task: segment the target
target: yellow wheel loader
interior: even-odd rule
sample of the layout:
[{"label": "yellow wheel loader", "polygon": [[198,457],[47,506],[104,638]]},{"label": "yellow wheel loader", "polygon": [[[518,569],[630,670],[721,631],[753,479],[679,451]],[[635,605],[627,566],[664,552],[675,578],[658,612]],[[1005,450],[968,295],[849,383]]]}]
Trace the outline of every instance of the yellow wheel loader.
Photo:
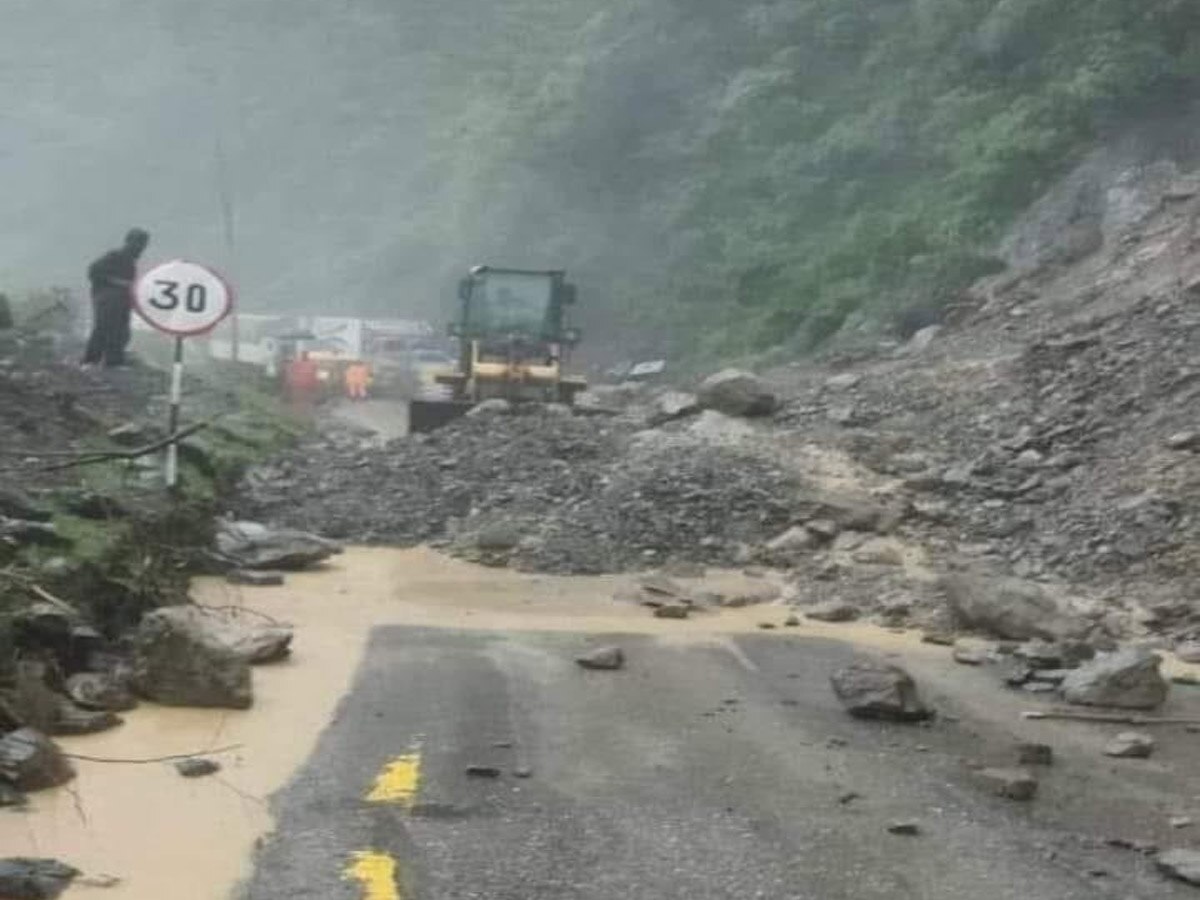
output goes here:
[{"label": "yellow wheel loader", "polygon": [[587,388],[584,379],[564,373],[570,352],[580,341],[580,331],[568,324],[567,310],[577,301],[576,286],[566,281],[565,271],[525,270],[477,266],[458,284],[459,314],[448,330],[459,343],[458,363],[452,370],[436,373],[434,379],[448,395],[445,399],[414,398],[410,404],[410,431],[430,431],[462,415],[484,399],[501,398],[515,404],[557,402],[573,406],[576,395]]}]

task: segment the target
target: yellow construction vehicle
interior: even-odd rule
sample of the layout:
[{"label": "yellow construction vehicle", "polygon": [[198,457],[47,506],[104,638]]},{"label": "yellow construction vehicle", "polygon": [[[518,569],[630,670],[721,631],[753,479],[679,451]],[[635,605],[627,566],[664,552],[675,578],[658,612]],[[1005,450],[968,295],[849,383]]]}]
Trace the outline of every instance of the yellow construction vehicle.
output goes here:
[{"label": "yellow construction vehicle", "polygon": [[460,345],[456,367],[435,374],[435,381],[447,391],[447,399],[414,399],[410,406],[410,430],[419,432],[433,429],[461,415],[483,400],[500,398],[513,402],[559,402],[572,405],[577,394],[587,388],[584,379],[564,373],[570,352],[580,341],[580,331],[567,323],[567,311],[577,300],[576,286],[567,282],[565,272],[513,269],[477,266],[459,283],[459,314],[448,330]]}]

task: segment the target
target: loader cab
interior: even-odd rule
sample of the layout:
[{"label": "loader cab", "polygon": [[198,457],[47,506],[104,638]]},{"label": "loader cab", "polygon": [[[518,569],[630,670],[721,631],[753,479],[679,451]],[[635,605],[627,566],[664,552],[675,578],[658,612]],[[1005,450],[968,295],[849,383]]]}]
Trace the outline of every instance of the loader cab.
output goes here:
[{"label": "loader cab", "polygon": [[565,281],[565,272],[507,269],[479,266],[472,269],[467,277],[459,283],[460,310],[458,319],[451,327],[451,334],[461,339],[492,343],[498,341],[518,342],[529,345],[575,345],[579,339],[578,331],[566,326],[566,309],[575,303],[576,286]]}]

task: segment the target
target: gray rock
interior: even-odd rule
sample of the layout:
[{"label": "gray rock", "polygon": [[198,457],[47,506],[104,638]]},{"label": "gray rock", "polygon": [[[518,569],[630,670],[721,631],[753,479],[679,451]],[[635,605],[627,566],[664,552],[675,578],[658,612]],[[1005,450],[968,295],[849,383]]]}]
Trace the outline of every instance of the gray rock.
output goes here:
[{"label": "gray rock", "polygon": [[60,896],[79,873],[77,869],[53,859],[16,857],[0,859],[0,897],[10,900],[51,900]]},{"label": "gray rock", "polygon": [[56,787],[69,781],[75,776],[74,768],[54,742],[41,733],[25,726],[0,737],[0,778],[8,782],[19,791],[33,791]]},{"label": "gray rock", "polygon": [[766,543],[764,556],[767,561],[777,564],[790,565],[796,563],[818,545],[819,540],[815,534],[804,526],[793,526]]},{"label": "gray rock", "polygon": [[252,665],[269,664],[285,659],[290,655],[293,632],[290,627],[282,626],[256,625],[250,626],[239,623],[227,622],[220,630],[220,636],[235,653]]},{"label": "gray rock", "polygon": [[1174,650],[1174,654],[1180,661],[1191,664],[1195,664],[1200,663],[1200,641],[1186,641],[1175,645]]},{"label": "gray rock", "polygon": [[654,609],[654,616],[657,618],[672,619],[684,619],[688,618],[692,607],[687,603],[673,602],[667,602]]},{"label": "gray rock", "polygon": [[1016,751],[1018,765],[1024,766],[1031,765],[1050,766],[1053,762],[1053,750],[1051,746],[1043,743],[1033,742],[1022,742],[1017,744]]},{"label": "gray rock", "polygon": [[806,617],[814,620],[835,623],[852,621],[859,618],[860,613],[857,607],[846,601],[831,601],[803,611]]},{"label": "gray rock", "polygon": [[499,778],[501,774],[501,770],[498,766],[481,764],[473,764],[466,767],[465,772],[469,777],[486,778]]},{"label": "gray rock", "polygon": [[247,570],[243,569],[235,569],[226,574],[226,581],[231,584],[249,586],[282,586],[286,580],[281,572]]},{"label": "gray rock", "polygon": [[832,376],[826,379],[825,386],[831,390],[839,391],[852,389],[858,385],[862,380],[862,376],[856,373],[848,372]]},{"label": "gray rock", "polygon": [[144,617],[134,637],[134,687],[144,697],[166,705],[245,709],[253,703],[249,661],[245,655],[234,650],[221,632],[220,626],[198,608],[190,606],[175,606],[155,610]]},{"label": "gray rock", "polygon": [[742,370],[728,369],[710,376],[701,384],[698,393],[698,402],[703,407],[729,415],[746,417],[768,415],[777,409],[778,401],[775,395],[758,376]]},{"label": "gray rock", "polygon": [[479,403],[467,412],[467,416],[476,417],[509,413],[512,409],[512,405],[509,401],[502,398],[490,398]]},{"label": "gray rock", "polygon": [[625,660],[623,651],[620,647],[612,646],[607,646],[594,649],[576,658],[576,663],[583,668],[593,670],[616,670],[623,667]]},{"label": "gray rock", "polygon": [[473,542],[478,549],[486,551],[511,551],[520,545],[524,532],[518,523],[510,521],[497,521],[488,524],[479,529],[474,535]]},{"label": "gray rock", "polygon": [[1170,877],[1193,885],[1200,886],[1200,851],[1180,848],[1163,851],[1156,856],[1156,865],[1161,872]]},{"label": "gray rock", "polygon": [[284,529],[272,530],[256,522],[221,522],[217,529],[216,544],[218,553],[237,568],[297,570],[313,566],[342,551],[340,545],[308,532]]},{"label": "gray rock", "polygon": [[1165,701],[1169,687],[1159,671],[1160,658],[1144,648],[1128,648],[1103,655],[1071,672],[1062,683],[1063,697],[1070,703],[1093,706],[1107,706],[1136,709],[1154,709]]},{"label": "gray rock", "polygon": [[986,651],[976,646],[968,644],[959,643],[954,646],[952,657],[954,661],[964,665],[977,666],[982,665],[987,662],[988,656]]},{"label": "gray rock", "polygon": [[203,777],[220,771],[221,765],[216,761],[211,759],[199,757],[190,757],[186,759],[176,761],[175,767],[181,776],[189,778]]},{"label": "gray rock", "polygon": [[1176,450],[1193,450],[1200,449],[1200,432],[1194,431],[1184,431],[1173,434],[1166,439],[1166,446],[1171,449]]},{"label": "gray rock", "polygon": [[942,588],[951,608],[964,626],[982,630],[997,637],[1016,640],[1039,638],[1053,640],[1076,631],[1078,627],[1038,585],[1016,579],[955,575],[943,579]]},{"label": "gray rock", "polygon": [[919,824],[915,821],[909,820],[890,822],[887,827],[887,831],[891,834],[905,836],[916,836],[920,834],[921,830]]},{"label": "gray rock", "polygon": [[983,787],[998,796],[1013,800],[1026,801],[1034,798],[1038,787],[1038,780],[1029,772],[1020,768],[983,768],[975,773],[976,779]]},{"label": "gray rock", "polygon": [[1149,734],[1134,732],[1124,732],[1119,734],[1105,746],[1103,753],[1107,756],[1121,758],[1147,758],[1153,753],[1155,746],[1154,738]]},{"label": "gray rock", "polygon": [[65,687],[68,696],[77,704],[86,709],[118,712],[130,710],[137,705],[137,700],[129,688],[127,679],[114,672],[81,672],[71,676],[66,680]]},{"label": "gray rock", "polygon": [[694,394],[673,390],[667,390],[653,397],[648,422],[651,426],[656,426],[694,414],[700,411],[699,399]]},{"label": "gray rock", "polygon": [[797,627],[801,625],[801,620],[799,616],[795,614],[789,614],[783,623],[785,627]]},{"label": "gray rock", "polygon": [[673,598],[682,598],[687,596],[687,591],[680,585],[669,577],[659,574],[650,574],[639,577],[638,586],[643,590],[662,597]]},{"label": "gray rock", "polygon": [[863,657],[831,674],[831,684],[835,694],[846,710],[855,717],[899,721],[917,721],[930,717],[932,712],[920,699],[915,682],[907,672],[900,667],[876,658]]}]

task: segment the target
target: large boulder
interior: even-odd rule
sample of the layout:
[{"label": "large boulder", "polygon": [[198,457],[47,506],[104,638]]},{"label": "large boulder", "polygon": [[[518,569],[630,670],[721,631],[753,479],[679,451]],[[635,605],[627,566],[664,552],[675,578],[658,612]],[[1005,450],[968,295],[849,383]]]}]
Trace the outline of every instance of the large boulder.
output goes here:
[{"label": "large boulder", "polygon": [[340,552],[342,548],[337,543],[307,532],[287,529],[270,529],[257,522],[221,522],[217,532],[216,542],[218,553],[235,567],[247,569],[267,569],[298,570],[313,566]]},{"label": "large boulder", "polygon": [[760,416],[772,414],[779,406],[777,396],[758,376],[742,370],[727,369],[710,376],[700,385],[697,398],[700,406],[734,416]]},{"label": "large boulder", "polygon": [[134,662],[133,683],[137,691],[146,698],[167,705],[245,709],[252,705],[250,664],[247,654],[232,647],[219,621],[193,606],[174,606],[156,610],[144,616],[134,637]]},{"label": "large boulder", "polygon": [[910,675],[900,667],[872,657],[862,657],[834,672],[831,676],[831,684],[835,694],[847,711],[854,717],[898,721],[918,721],[928,718],[932,713],[920,698],[915,683]]},{"label": "large boulder", "polygon": [[1169,686],[1159,671],[1160,657],[1145,648],[1126,648],[1097,658],[1072,671],[1065,677],[1061,688],[1064,699],[1073,704],[1138,709],[1152,709],[1161,705],[1166,699]]},{"label": "large boulder", "polygon": [[1076,623],[1038,585],[1013,578],[993,578],[964,574],[946,577],[942,583],[943,591],[952,610],[962,625],[983,631],[996,637],[1012,640],[1028,640],[1034,638],[1053,640],[1072,634],[1079,630]]},{"label": "large boulder", "polygon": [[28,727],[23,727],[0,737],[0,778],[20,791],[34,791],[60,786],[75,777],[74,768],[54,742],[40,732]]}]

